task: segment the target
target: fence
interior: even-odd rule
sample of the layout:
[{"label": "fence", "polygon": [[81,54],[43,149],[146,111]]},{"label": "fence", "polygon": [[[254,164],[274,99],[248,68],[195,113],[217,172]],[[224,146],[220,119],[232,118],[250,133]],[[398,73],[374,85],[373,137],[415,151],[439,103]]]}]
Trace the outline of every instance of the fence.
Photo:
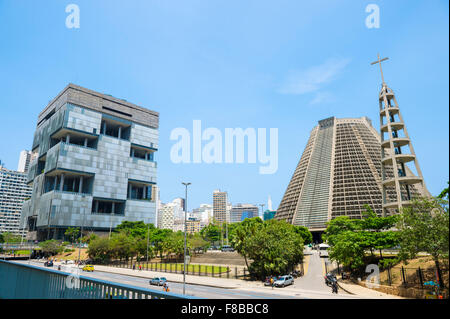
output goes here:
[{"label": "fence", "polygon": [[[186,274],[189,275],[205,276],[230,279],[239,279],[248,280],[252,279],[250,273],[246,267],[238,266],[232,267],[228,266],[193,264],[186,264]],[[137,271],[141,270],[171,273],[183,274],[183,263],[148,262],[130,261],[115,261],[107,265],[107,266],[119,268],[133,269]],[[303,264],[299,264],[299,270],[302,277],[304,270]]]},{"label": "fence", "polygon": [[171,299],[194,298],[168,292],[164,292],[117,283],[81,276],[73,273],[69,273],[23,264],[0,260],[0,299]]},{"label": "fence", "polygon": [[[425,283],[431,281],[439,282],[439,277],[441,277],[444,282],[447,287],[448,285],[448,269],[442,269],[439,274],[436,268],[430,268],[426,269],[418,268],[407,268],[403,266],[394,268],[390,267],[386,268],[382,275],[380,277],[380,284],[390,286],[401,286],[407,288],[411,287],[416,288],[424,289],[426,287]],[[442,277],[447,272],[447,277]]]}]

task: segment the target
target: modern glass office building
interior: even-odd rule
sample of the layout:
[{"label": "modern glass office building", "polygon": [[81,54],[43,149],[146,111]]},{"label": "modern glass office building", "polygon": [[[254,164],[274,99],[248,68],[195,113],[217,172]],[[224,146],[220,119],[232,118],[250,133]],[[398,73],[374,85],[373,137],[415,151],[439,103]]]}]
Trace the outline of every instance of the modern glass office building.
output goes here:
[{"label": "modern glass office building", "polygon": [[157,165],[154,155],[158,148],[158,134],[159,114],[121,99],[87,89],[70,83],[39,115],[31,151],[38,153],[38,157],[30,164],[27,181],[33,188],[31,199],[24,203],[21,222],[29,229],[29,239],[62,238],[67,227],[82,227],[86,230],[102,232],[107,231],[124,221],[141,221],[156,224],[156,171]]},{"label": "modern glass office building", "polygon": [[259,212],[259,208],[257,206],[250,204],[238,204],[233,206],[232,207],[230,213],[230,223],[234,223],[243,221],[244,219],[249,218],[258,217]]}]

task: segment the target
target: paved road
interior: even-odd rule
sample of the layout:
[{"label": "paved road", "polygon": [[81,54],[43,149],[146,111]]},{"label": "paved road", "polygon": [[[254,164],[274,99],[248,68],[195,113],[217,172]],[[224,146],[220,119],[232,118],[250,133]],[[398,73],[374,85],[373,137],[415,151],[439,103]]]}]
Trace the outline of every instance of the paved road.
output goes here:
[{"label": "paved road", "polygon": [[[186,284],[186,292],[188,295],[210,299],[303,299],[348,299],[361,298],[354,295],[350,295],[341,290],[338,295],[331,293],[331,288],[326,286],[323,279],[323,260],[314,252],[310,259],[310,264],[308,268],[308,273],[303,277],[295,279],[294,285],[283,288],[277,288],[265,287],[258,283],[259,287],[250,287],[229,289],[216,287],[198,285]],[[158,290],[162,291],[162,287],[150,286],[148,279],[126,275],[95,271],[91,273],[82,272],[83,276],[109,281]],[[183,283],[168,282],[172,293],[182,294],[183,288]],[[32,265],[43,267],[42,263],[31,261]],[[28,261],[16,261],[19,263],[28,263]],[[214,279],[211,277],[211,284],[214,284]],[[64,265],[62,270],[64,271]]]},{"label": "paved road", "polygon": [[[309,262],[308,271],[306,275],[301,277],[296,280],[294,284],[294,288],[301,288],[306,289],[320,293],[331,293],[332,289],[325,284],[324,279],[324,275],[325,271],[324,266],[324,262],[328,262],[328,258],[320,258],[317,251],[313,250]],[[351,295],[342,290],[338,291],[338,295],[344,295],[350,297]]]},{"label": "paved road", "polygon": [[[267,292],[259,291],[249,291],[238,289],[229,289],[206,286],[186,284],[186,294],[202,298],[213,299],[282,299],[305,298],[298,296],[291,296],[284,294],[279,294],[272,292],[268,287]],[[82,276],[93,278],[120,283],[162,291],[162,287],[154,286],[149,285],[149,280],[145,278],[110,273],[97,271],[91,272],[93,273],[82,272]],[[182,294],[183,290],[183,284],[179,283],[169,282],[169,287],[171,292],[179,294]],[[31,265],[43,267],[43,263],[31,261]],[[23,263],[28,263],[28,261],[23,262],[17,261]],[[61,271],[65,271],[64,266]],[[57,269],[57,267],[53,267],[52,269]]]}]

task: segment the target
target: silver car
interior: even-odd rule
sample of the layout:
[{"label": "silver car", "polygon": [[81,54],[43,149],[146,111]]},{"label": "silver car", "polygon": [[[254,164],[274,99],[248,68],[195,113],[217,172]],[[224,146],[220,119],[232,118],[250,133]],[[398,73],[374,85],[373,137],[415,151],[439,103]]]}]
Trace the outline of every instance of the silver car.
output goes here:
[{"label": "silver car", "polygon": [[290,275],[286,275],[278,278],[274,283],[275,286],[278,287],[283,287],[294,284],[294,278]]}]

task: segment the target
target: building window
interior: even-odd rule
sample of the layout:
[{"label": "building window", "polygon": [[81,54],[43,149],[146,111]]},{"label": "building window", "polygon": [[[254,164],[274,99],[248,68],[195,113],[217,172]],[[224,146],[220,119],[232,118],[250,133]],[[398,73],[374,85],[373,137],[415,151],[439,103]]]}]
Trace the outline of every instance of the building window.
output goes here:
[{"label": "building window", "polygon": [[128,190],[127,197],[128,199],[139,200],[146,200],[153,201],[152,195],[152,184],[148,183],[131,181],[128,184]]},{"label": "building window", "polygon": [[151,161],[153,162],[154,160],[154,152],[153,150],[151,151],[147,149],[131,145],[130,150],[130,157],[135,158]]},{"label": "building window", "polygon": [[125,140],[129,140],[130,138],[131,126],[130,124],[123,123],[122,121],[118,120],[117,121],[108,117],[103,117],[101,123],[101,127],[100,134],[101,134],[121,139]]},{"label": "building window", "polygon": [[124,215],[125,209],[125,203],[122,201],[111,200],[105,199],[98,199],[94,198],[92,204],[92,211],[91,209],[92,214],[105,214],[112,215],[110,214],[119,215]]}]

